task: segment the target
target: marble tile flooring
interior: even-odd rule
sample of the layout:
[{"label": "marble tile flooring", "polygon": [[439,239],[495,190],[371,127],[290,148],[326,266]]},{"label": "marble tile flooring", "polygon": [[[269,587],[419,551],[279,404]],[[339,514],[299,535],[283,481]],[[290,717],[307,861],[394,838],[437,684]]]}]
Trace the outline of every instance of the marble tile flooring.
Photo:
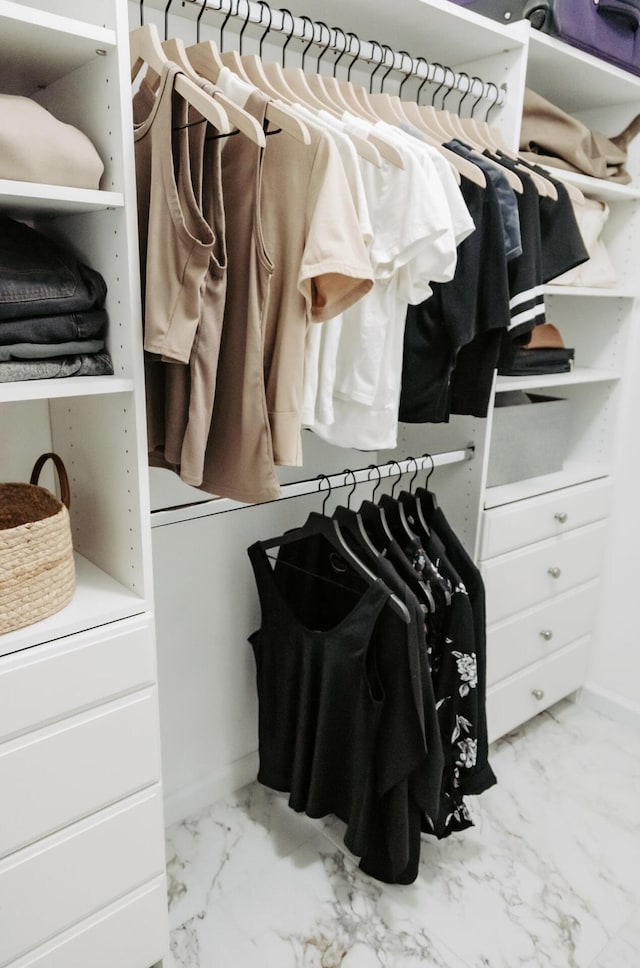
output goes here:
[{"label": "marble tile flooring", "polygon": [[468,798],[476,826],[445,841],[423,840],[419,878],[409,887],[385,885],[364,875],[341,843],[341,825],[336,821],[312,821],[291,811],[285,798],[254,784],[168,830],[167,843],[172,951],[162,968],[522,968],[640,968],[640,735],[582,706],[563,701],[493,746],[491,759],[499,784],[478,798]]}]

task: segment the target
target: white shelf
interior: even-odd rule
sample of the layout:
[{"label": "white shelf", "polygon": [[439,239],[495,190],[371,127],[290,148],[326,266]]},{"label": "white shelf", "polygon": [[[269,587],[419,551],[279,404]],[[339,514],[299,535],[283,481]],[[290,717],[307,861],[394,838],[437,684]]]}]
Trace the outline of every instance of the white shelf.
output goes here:
[{"label": "white shelf", "polygon": [[78,20],[52,14],[8,0],[0,0],[0,34],[3,48],[0,63],[0,90],[4,93],[30,96],[97,56],[97,50],[107,52],[115,47],[116,36],[114,31]]},{"label": "white shelf", "polygon": [[79,214],[94,211],[124,207],[124,198],[122,193],[0,179],[0,204],[3,214],[21,218],[43,214],[52,215]]},{"label": "white shelf", "polygon": [[22,402],[31,400],[61,398],[106,394],[131,393],[135,387],[132,380],[111,376],[86,377],[70,377],[66,378],[20,381],[9,383],[0,383],[0,403],[15,402]]},{"label": "white shelf", "polygon": [[531,498],[541,494],[550,492],[608,476],[608,470],[602,466],[594,465],[572,465],[561,471],[487,488],[485,492],[484,507],[488,509]]},{"label": "white shelf", "polygon": [[72,601],[64,608],[48,618],[18,630],[0,636],[0,655],[5,655],[71,634],[145,612],[145,602],[86,559],[76,553],[76,590]]},{"label": "white shelf", "polygon": [[537,375],[533,376],[497,376],[496,381],[496,393],[517,390],[527,391],[550,387],[558,387],[582,384],[616,381],[620,379],[620,373],[589,368],[576,368],[568,373]]},{"label": "white shelf", "polygon": [[[640,78],[554,38],[532,29],[530,34],[527,81],[528,86],[544,97],[571,113],[619,104],[640,103]],[[566,83],[567,75],[575,77],[575,83]]]},{"label": "white shelf", "polygon": [[610,202],[623,201],[631,201],[640,199],[640,187],[634,184],[624,185],[611,181],[594,178],[580,173],[568,171],[548,165],[543,165],[553,177],[578,187],[585,195]]},{"label": "white shelf", "polygon": [[601,298],[615,298],[632,299],[637,298],[640,294],[629,289],[607,288],[597,288],[570,286],[562,286],[550,284],[544,287],[544,291],[545,297],[556,296],[564,297]]}]

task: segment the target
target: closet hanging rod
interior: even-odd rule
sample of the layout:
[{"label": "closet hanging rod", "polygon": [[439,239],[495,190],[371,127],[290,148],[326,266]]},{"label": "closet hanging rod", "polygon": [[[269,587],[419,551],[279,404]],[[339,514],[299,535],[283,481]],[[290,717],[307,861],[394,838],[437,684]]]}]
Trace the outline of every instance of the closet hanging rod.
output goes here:
[{"label": "closet hanging rod", "polygon": [[[348,35],[348,46],[344,46],[342,39],[342,28],[329,28],[323,23],[313,21],[315,42],[326,49],[355,56],[360,60],[398,71],[406,76],[435,85],[440,89],[460,92],[477,101],[491,100],[491,109],[505,104],[506,94],[505,87],[484,81],[476,76],[470,82],[469,75],[437,62],[430,63],[426,58],[409,56],[412,69],[407,71],[407,52],[393,52],[388,46],[385,51],[377,41],[362,41],[354,34]],[[194,0],[180,0],[180,7],[190,6],[199,11],[199,15],[205,11],[223,14],[228,17],[240,17],[243,22],[268,27],[271,32],[286,33],[289,38],[308,40],[307,26],[310,18],[295,17],[276,7],[269,7],[270,13],[265,10],[266,4],[250,0]],[[150,0],[149,5],[165,11],[165,21],[171,6],[171,0]],[[146,0],[140,0],[141,19]]]},{"label": "closet hanging rod", "polygon": [[[475,452],[474,444],[469,444],[466,448],[445,452],[408,458],[404,460],[372,465],[360,469],[344,471],[282,485],[280,497],[269,503],[316,493],[327,490],[327,486],[332,490],[356,483],[377,482],[379,473],[381,478],[396,476],[411,472],[440,467],[465,462],[474,458]],[[215,498],[194,504],[184,505],[153,511],[151,515],[151,525],[155,528],[180,522],[260,505],[242,503],[225,498]]]}]

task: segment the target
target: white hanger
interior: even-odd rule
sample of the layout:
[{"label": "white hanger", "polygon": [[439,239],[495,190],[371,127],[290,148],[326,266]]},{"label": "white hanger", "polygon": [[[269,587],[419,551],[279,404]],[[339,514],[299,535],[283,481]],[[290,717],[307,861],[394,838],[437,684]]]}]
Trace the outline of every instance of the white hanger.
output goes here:
[{"label": "white hanger", "polygon": [[[220,91],[216,91],[211,96],[222,105],[229,119],[237,129],[249,137],[255,143],[262,147],[266,145],[265,135],[259,121],[228,98]],[[162,43],[162,48],[169,59],[177,63],[186,74],[196,83],[198,82],[198,73],[188,55],[183,41],[179,39],[168,39]]]},{"label": "white hanger", "polygon": [[[131,72],[131,80],[135,78],[144,64],[153,70],[156,74],[161,75],[166,64],[171,62],[162,48],[157,28],[151,23],[132,30],[129,37]],[[231,126],[224,108],[204,91],[189,77],[181,71],[176,76],[174,85],[176,92],[190,104],[219,131],[224,134],[231,133]]]},{"label": "white hanger", "polygon": [[[269,97],[269,102],[266,106],[265,116],[269,122],[304,144],[309,145],[311,141],[308,129],[304,123],[281,102],[279,94],[275,92],[277,100],[273,96],[272,92],[264,88],[262,84],[255,82],[253,78],[249,75],[249,82]],[[227,66],[243,79],[245,77],[234,70],[234,62],[224,63],[221,54],[211,41],[204,41],[191,46],[186,49],[186,55],[193,69],[201,76],[213,83],[217,81],[221,68]]]}]

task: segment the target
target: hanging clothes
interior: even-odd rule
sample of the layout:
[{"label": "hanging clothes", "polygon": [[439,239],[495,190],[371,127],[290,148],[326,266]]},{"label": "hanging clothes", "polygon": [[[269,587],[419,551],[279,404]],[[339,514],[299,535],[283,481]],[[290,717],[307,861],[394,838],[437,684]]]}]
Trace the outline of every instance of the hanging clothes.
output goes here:
[{"label": "hanging clothes", "polygon": [[[482,581],[456,543],[444,516],[431,515],[441,525],[456,561],[473,580],[474,604],[434,528],[424,536],[386,537],[364,516],[365,539],[354,511],[335,516],[342,544],[336,546],[325,537],[332,520],[314,514],[303,527],[249,549],[262,609],[261,627],[250,638],[256,659],[259,720],[260,783],[288,793],[291,807],[316,818],[331,812],[346,822],[345,842],[367,874],[392,883],[411,883],[417,875],[422,834],[445,837],[472,825],[463,794],[481,792],[496,782],[488,761],[484,690],[486,684],[483,597]],[[361,623],[361,603],[379,594],[382,582],[386,596],[370,614],[371,624]],[[350,736],[345,748],[332,744],[330,759],[325,758],[325,730]],[[337,662],[348,664],[338,685],[329,686]],[[403,621],[391,607],[393,596],[404,605],[410,621]],[[361,715],[364,695],[378,700],[376,711]],[[352,554],[365,565],[369,578],[351,567]],[[356,736],[360,768],[355,774],[351,765]],[[316,648],[314,661],[306,657],[307,640]],[[266,550],[279,547],[273,566]],[[328,724],[325,710],[333,710],[336,718]]]}]

